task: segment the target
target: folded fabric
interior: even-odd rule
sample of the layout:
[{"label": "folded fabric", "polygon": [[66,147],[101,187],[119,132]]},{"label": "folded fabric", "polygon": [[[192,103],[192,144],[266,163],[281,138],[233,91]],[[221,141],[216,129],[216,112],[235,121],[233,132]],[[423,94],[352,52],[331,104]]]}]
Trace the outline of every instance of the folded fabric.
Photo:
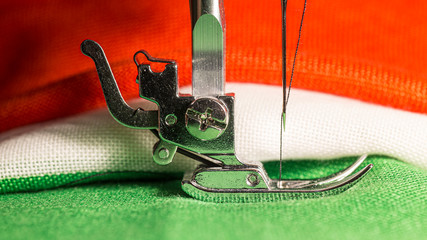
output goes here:
[{"label": "folded fabric", "polygon": [[[92,61],[80,53],[79,46],[84,39],[94,39],[103,46],[125,100],[137,98],[136,69],[131,57],[137,50],[146,49],[153,57],[177,60],[180,87],[191,83],[191,29],[188,0],[124,1],[29,1],[1,2],[0,37],[0,174],[0,193],[20,192],[67,186],[46,191],[0,195],[0,238],[133,239],[137,236],[150,239],[276,239],[281,238],[300,239],[420,239],[426,236],[426,183],[427,119],[426,16],[427,1],[419,0],[410,1],[309,1],[295,71],[293,86],[302,90],[292,89],[284,142],[285,176],[291,178],[315,178],[339,171],[361,154],[378,154],[365,160],[376,165],[360,182],[342,194],[316,199],[305,199],[253,204],[216,204],[197,201],[184,194],[179,185],[183,172],[193,169],[198,163],[179,155],[169,166],[158,166],[151,159],[152,145],[158,140],[148,131],[129,129],[115,122],[106,109],[92,111],[106,105]],[[277,177],[281,102],[281,34],[280,1],[225,0],[224,4],[227,26],[226,81],[229,92],[236,92],[236,150],[242,161],[262,160],[271,177]],[[288,1],[287,60],[288,78],[291,70],[303,0]],[[88,185],[79,184],[98,180],[121,180]],[[278,86],[235,84],[229,82],[241,82],[267,84]],[[139,98],[134,104],[146,106]],[[121,181],[136,178],[140,181],[130,182]]]},{"label": "folded fabric", "polygon": [[[130,172],[179,174],[194,169],[197,163],[178,154],[174,161],[169,166],[159,166],[152,161],[152,148],[157,139],[150,131],[126,128],[115,121],[109,114],[107,108],[73,117],[30,126],[4,133],[0,137],[0,180],[1,192],[8,192],[48,188],[71,183],[91,176],[112,172]],[[408,112],[331,95],[296,89],[291,92],[284,138],[283,155],[284,159],[326,159],[373,154],[387,155],[423,168],[427,168],[427,115]],[[236,139],[236,151],[240,159],[245,162],[278,160],[280,148],[281,87],[251,84],[229,84],[227,91],[236,92],[236,117],[235,121]],[[132,105],[145,107],[147,103],[137,99]],[[188,88],[182,90],[188,93]]]}]

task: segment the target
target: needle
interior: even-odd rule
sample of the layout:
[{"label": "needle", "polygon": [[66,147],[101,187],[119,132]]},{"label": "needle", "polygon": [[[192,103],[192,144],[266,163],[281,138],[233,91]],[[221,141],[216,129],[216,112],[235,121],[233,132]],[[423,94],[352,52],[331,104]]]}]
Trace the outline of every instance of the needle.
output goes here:
[{"label": "needle", "polygon": [[288,92],[286,90],[286,85],[287,81],[286,76],[286,12],[287,0],[282,0],[282,76],[283,98],[283,105],[281,118],[280,137],[280,151],[279,184],[282,179],[282,159],[283,135],[285,131],[286,115],[286,109],[289,98],[293,78],[294,74],[296,59],[300,42],[302,30],[303,22],[306,10],[307,0],[304,1],[304,5],[303,12],[301,18],[298,38],[294,57],[293,62]]},{"label": "needle", "polygon": [[287,101],[286,90],[286,85],[287,81],[286,76],[286,16],[287,0],[283,0],[282,3],[282,76],[283,98],[283,102],[281,118],[280,129],[280,157],[279,178],[279,183],[282,179],[282,156],[283,138],[283,134],[285,126],[286,118],[286,105]]}]

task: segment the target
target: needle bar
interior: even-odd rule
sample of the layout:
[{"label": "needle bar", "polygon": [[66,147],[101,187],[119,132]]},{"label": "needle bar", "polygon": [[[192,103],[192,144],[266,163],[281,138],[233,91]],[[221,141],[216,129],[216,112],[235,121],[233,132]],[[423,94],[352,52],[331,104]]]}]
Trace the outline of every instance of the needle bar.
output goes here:
[{"label": "needle bar", "polygon": [[192,90],[193,96],[215,96],[224,95],[225,75],[225,24],[223,2],[222,0],[190,0],[190,6],[192,26]]}]

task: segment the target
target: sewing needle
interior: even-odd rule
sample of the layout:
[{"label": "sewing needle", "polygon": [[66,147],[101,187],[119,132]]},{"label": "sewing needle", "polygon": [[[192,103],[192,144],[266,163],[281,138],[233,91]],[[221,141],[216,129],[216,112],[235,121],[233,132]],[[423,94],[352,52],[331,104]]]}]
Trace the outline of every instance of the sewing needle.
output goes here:
[{"label": "sewing needle", "polygon": [[282,77],[283,97],[283,101],[280,128],[280,147],[279,180],[279,185],[282,179],[282,165],[283,137],[283,133],[285,129],[286,115],[286,101],[287,97],[286,92],[286,86],[287,82],[286,75],[286,16],[287,0],[283,0],[282,3]]}]

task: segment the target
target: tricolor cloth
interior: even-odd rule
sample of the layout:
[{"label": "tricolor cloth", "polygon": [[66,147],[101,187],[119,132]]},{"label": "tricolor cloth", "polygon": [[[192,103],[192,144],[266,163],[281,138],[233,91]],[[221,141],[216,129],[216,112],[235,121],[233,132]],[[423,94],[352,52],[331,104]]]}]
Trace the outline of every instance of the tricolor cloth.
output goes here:
[{"label": "tricolor cloth", "polygon": [[[152,161],[152,149],[158,139],[148,130],[136,130],[122,126],[111,117],[107,109],[100,109],[78,115],[22,127],[3,133],[0,140],[1,164],[0,173],[3,193],[30,190],[36,190],[66,185],[92,176],[105,175],[109,173],[138,172],[152,175],[158,173],[179,176],[188,171],[194,170],[199,162],[184,157],[178,154],[171,165],[160,166]],[[288,105],[286,127],[283,140],[283,159],[288,160],[318,159],[319,161],[366,154],[387,156],[426,170],[427,166],[427,115],[394,109],[353,99],[312,91],[294,89]],[[255,161],[277,161],[280,157],[280,137],[282,102],[281,87],[257,84],[239,83],[230,83],[226,89],[236,94],[235,124],[236,138],[236,151],[239,158],[248,163]],[[141,100],[131,101],[132,105],[147,109],[147,103]]]},{"label": "tricolor cloth", "polygon": [[[103,47],[124,98],[135,106],[146,107],[147,103],[138,97],[137,72],[131,56],[142,48],[156,58],[175,59],[178,64],[180,92],[191,93],[191,28],[188,1],[154,1],[124,1],[109,3],[98,1],[71,3],[45,1],[25,4],[3,3],[0,24],[0,50],[2,54],[0,69],[0,209],[3,216],[20,215],[12,208],[22,209],[46,190],[54,197],[65,193],[71,198],[78,196],[81,189],[96,193],[100,188],[112,194],[126,194],[136,188],[143,192],[147,205],[165,202],[189,207],[188,216],[194,207],[203,208],[200,213],[218,220],[224,215],[214,215],[201,203],[193,202],[176,186],[175,194],[147,186],[141,186],[136,182],[123,188],[124,180],[135,179],[146,181],[160,180],[178,182],[184,172],[193,170],[198,163],[180,155],[168,166],[158,166],[152,160],[152,147],[157,139],[151,132],[126,128],[118,123],[109,115],[92,60],[80,53],[79,45],[85,39],[94,39]],[[427,234],[423,227],[426,223],[427,133],[427,21],[424,16],[427,4],[424,0],[407,3],[400,1],[309,1],[295,68],[294,80],[287,111],[286,129],[283,141],[283,157],[286,162],[330,165],[322,174],[364,154],[369,154],[368,161],[374,164],[373,170],[353,188],[338,197],[261,206],[242,215],[225,215],[245,221],[251,220],[245,214],[256,216],[271,209],[318,219],[324,214],[353,215],[361,228],[370,226],[367,237],[382,235],[389,239],[407,237],[418,238]],[[236,152],[244,162],[261,161],[272,167],[280,157],[280,134],[282,102],[281,71],[281,22],[280,1],[234,1],[224,1],[227,27],[226,91],[236,93]],[[293,62],[303,1],[288,1],[287,63]],[[325,234],[325,238],[358,238],[356,227],[345,225],[334,235]],[[324,221],[312,221],[310,230],[317,238],[326,225],[335,225],[331,216]],[[288,233],[295,238],[307,229],[302,218],[283,220],[282,225],[301,221],[301,226],[294,226]],[[232,231],[227,237],[257,236],[261,237],[278,237],[282,232],[261,233]],[[95,203],[89,200],[82,205],[83,210],[96,206],[121,205],[120,201]],[[300,170],[292,175],[293,167],[283,170],[296,178],[318,177]],[[16,230],[24,220],[17,218],[1,225]],[[39,231],[34,237],[58,236],[60,229],[51,232]],[[16,237],[30,236],[18,231],[12,231],[3,236]],[[363,206],[370,205],[376,213],[362,213]],[[103,223],[107,226],[117,224],[111,217]],[[142,230],[150,227],[137,220],[126,224],[141,223]],[[177,236],[189,229],[184,227],[176,231]],[[80,227],[71,225],[70,236]],[[44,208],[48,201],[33,206]],[[349,207],[340,208],[340,204],[347,201]],[[297,206],[293,211],[285,207],[293,204]],[[70,214],[64,222],[76,220]],[[98,185],[82,185],[100,180]],[[288,80],[292,65],[287,64]],[[89,216],[86,231],[91,232]],[[386,219],[379,217],[396,211]],[[162,71],[162,66],[152,66],[157,71]],[[237,211],[237,206],[225,205]],[[319,208],[323,203],[330,207]],[[248,228],[255,223],[245,223]],[[259,225],[268,228],[264,222]]]}]

